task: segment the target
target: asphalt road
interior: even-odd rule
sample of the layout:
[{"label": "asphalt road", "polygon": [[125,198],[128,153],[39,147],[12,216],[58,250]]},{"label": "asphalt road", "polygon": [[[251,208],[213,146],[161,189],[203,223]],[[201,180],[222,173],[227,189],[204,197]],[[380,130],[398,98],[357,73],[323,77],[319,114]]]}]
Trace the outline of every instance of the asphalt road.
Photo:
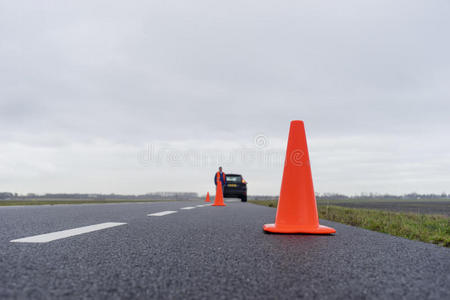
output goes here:
[{"label": "asphalt road", "polygon": [[[338,232],[331,236],[297,235],[276,235],[263,233],[261,225],[274,221],[276,209],[233,201],[226,207],[196,207],[199,202],[167,202],[161,203],[106,204],[11,207],[0,207],[0,299],[50,299],[54,298],[125,299],[288,299],[296,298],[362,299],[450,299],[450,249],[369,231],[323,220],[322,224],[334,227]],[[117,222],[126,224],[43,243],[17,243],[12,240],[107,222]],[[163,216],[147,216],[164,211],[177,211]],[[195,207],[187,210],[182,207]]]}]

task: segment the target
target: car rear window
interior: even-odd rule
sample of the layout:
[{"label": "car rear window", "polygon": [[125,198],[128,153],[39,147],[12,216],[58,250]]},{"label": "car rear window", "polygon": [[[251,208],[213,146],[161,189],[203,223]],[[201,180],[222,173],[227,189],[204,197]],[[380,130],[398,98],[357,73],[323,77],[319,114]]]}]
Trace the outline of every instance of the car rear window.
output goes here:
[{"label": "car rear window", "polygon": [[240,176],[226,176],[226,181],[231,182],[240,182],[242,181],[242,177]]}]

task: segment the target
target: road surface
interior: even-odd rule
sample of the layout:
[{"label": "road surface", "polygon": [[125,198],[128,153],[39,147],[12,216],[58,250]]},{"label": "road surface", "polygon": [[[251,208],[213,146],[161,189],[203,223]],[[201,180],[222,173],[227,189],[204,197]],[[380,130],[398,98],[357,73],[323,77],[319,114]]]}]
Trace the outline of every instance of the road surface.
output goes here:
[{"label": "road surface", "polygon": [[64,298],[121,299],[290,299],[295,298],[366,299],[450,299],[450,249],[387,235],[327,221],[321,223],[335,228],[338,232],[332,236],[294,235],[276,235],[263,233],[262,224],[274,222],[276,209],[239,202],[231,202],[225,207],[199,206],[202,202],[160,202],[152,203],[65,205],[13,207],[0,207],[0,299],[41,299]]}]

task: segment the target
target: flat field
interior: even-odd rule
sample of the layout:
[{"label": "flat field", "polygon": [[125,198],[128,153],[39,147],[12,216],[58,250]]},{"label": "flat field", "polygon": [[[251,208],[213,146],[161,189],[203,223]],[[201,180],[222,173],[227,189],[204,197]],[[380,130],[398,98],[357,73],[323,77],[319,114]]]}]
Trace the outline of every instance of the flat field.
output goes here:
[{"label": "flat field", "polygon": [[319,201],[318,204],[321,205],[333,205],[352,208],[377,209],[398,212],[404,212],[422,214],[433,214],[442,215],[450,217],[450,201],[362,201],[340,202],[329,201],[327,204],[327,201]]}]

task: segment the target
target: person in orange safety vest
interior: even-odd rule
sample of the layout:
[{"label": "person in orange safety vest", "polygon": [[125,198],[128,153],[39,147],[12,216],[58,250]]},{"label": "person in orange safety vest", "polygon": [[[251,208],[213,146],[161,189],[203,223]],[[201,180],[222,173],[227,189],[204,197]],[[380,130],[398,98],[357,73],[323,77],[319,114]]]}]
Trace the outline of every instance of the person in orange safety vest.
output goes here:
[{"label": "person in orange safety vest", "polygon": [[219,171],[215,174],[214,178],[214,182],[216,186],[217,185],[219,179],[221,181],[222,185],[222,191],[226,183],[226,174],[222,171],[222,167],[219,167]]}]

